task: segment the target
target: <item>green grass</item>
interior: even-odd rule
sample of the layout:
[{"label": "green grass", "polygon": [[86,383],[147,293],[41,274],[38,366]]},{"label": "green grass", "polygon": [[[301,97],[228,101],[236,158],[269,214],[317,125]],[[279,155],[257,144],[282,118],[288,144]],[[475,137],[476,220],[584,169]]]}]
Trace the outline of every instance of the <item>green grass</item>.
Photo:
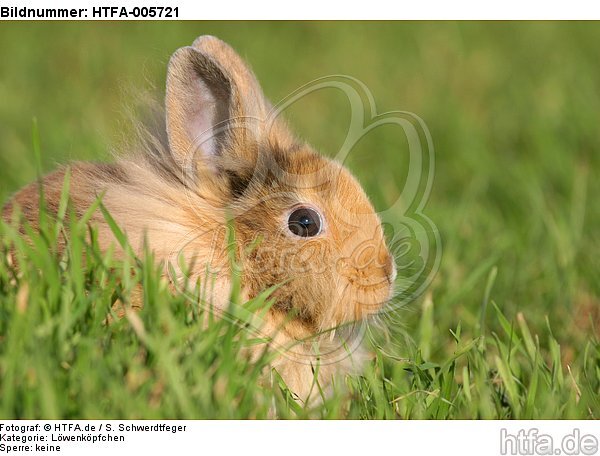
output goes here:
[{"label": "green grass", "polygon": [[[162,86],[169,53],[201,34],[212,33],[230,42],[251,62],[267,93],[275,102],[305,82],[320,76],[341,73],[356,77],[370,87],[381,112],[396,109],[414,112],[427,122],[436,148],[436,176],[426,213],[437,225],[444,246],[439,271],[427,294],[389,317],[385,334],[373,327],[370,339],[376,358],[361,376],[349,377],[323,405],[305,409],[296,404],[274,374],[270,386],[257,381],[269,358],[251,364],[243,357],[243,347],[258,342],[242,328],[245,322],[214,320],[193,301],[169,293],[150,257],[118,263],[92,243],[85,243],[86,224],[71,216],[65,224],[71,234],[67,251],[59,256],[54,245],[64,227],[49,220],[29,244],[4,223],[0,229],[0,418],[242,418],[289,417],[360,418],[600,418],[600,206],[599,155],[600,91],[600,28],[591,23],[239,23],[4,24],[0,31],[2,64],[0,79],[0,198],[36,178],[36,148],[44,172],[69,159],[110,160],[109,150],[131,131],[126,107],[141,90]],[[347,160],[380,210],[396,199],[406,174],[406,146],[398,132],[385,129],[363,140]],[[300,134],[326,153],[334,154],[345,135],[349,116],[343,97],[325,91],[302,101],[287,114]],[[139,315],[104,324],[115,299],[125,300],[140,282],[145,290],[145,308]],[[38,118],[40,145],[33,147],[31,118]],[[16,251],[19,273],[5,259],[10,248]],[[264,296],[248,306],[267,306]]]}]

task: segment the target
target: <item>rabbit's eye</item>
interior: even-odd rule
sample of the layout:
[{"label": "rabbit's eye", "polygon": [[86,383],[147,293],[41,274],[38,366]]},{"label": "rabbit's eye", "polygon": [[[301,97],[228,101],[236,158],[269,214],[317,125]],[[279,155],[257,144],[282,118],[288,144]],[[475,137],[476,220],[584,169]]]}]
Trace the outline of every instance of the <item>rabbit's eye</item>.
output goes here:
[{"label": "rabbit's eye", "polygon": [[312,209],[306,207],[302,207],[294,210],[290,215],[288,221],[288,229],[294,234],[301,237],[312,237],[318,235],[321,231],[322,223],[319,213]]}]

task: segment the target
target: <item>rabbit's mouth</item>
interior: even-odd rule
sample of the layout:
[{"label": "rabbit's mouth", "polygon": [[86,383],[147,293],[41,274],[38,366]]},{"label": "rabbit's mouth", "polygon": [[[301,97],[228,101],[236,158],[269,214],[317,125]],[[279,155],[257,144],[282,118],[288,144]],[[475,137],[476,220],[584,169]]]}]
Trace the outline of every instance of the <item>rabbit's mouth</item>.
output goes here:
[{"label": "rabbit's mouth", "polygon": [[350,261],[343,259],[339,260],[336,266],[337,273],[341,276],[342,280],[346,282],[360,295],[367,295],[374,294],[387,301],[391,295],[391,288],[395,280],[397,273],[396,268],[391,256],[387,255],[381,263],[376,261],[361,267],[356,266]]},{"label": "rabbit's mouth", "polygon": [[353,299],[355,310],[356,319],[362,319],[379,312],[383,309],[390,300],[392,295],[392,287],[390,283],[387,284],[362,286],[360,287],[355,287]]},{"label": "rabbit's mouth", "polygon": [[334,291],[330,297],[326,305],[318,309],[314,316],[317,326],[322,330],[362,320],[381,311],[390,300],[392,293],[392,285],[389,280],[385,278],[377,283],[371,283],[364,284],[357,282],[352,282],[343,277],[339,277],[334,286]]}]

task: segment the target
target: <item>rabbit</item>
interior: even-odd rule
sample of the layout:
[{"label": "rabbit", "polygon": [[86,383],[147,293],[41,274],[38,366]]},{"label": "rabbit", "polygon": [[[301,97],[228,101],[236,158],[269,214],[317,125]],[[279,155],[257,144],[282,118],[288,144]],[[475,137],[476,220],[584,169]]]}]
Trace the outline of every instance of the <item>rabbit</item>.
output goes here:
[{"label": "rabbit", "polygon": [[[199,36],[191,46],[181,47],[169,59],[165,103],[165,147],[147,145],[127,153],[111,164],[76,162],[71,164],[70,200],[78,213],[83,213],[103,191],[102,203],[126,234],[133,249],[141,255],[146,241],[158,263],[163,264],[165,277],[176,283],[181,277],[170,277],[166,266],[181,254],[192,267],[187,273],[192,283],[210,271],[213,280],[206,298],[216,310],[227,311],[232,283],[228,246],[227,226],[232,226],[235,234],[235,254],[241,268],[241,298],[245,301],[274,286],[273,303],[263,319],[261,329],[280,352],[272,365],[300,401],[308,401],[317,381],[324,387],[332,384],[337,376],[360,369],[368,355],[360,346],[345,356],[338,356],[343,342],[333,328],[362,321],[381,310],[391,297],[397,269],[386,243],[379,217],[357,180],[340,164],[325,157],[295,137],[267,99],[251,69],[229,45],[212,36]],[[16,193],[3,209],[3,219],[10,220],[16,205],[27,222],[35,226],[39,209],[38,184],[31,184]],[[42,179],[48,212],[56,212],[66,168],[61,168]],[[89,222],[97,227],[99,243],[104,250],[117,243],[103,215],[98,210]]]}]

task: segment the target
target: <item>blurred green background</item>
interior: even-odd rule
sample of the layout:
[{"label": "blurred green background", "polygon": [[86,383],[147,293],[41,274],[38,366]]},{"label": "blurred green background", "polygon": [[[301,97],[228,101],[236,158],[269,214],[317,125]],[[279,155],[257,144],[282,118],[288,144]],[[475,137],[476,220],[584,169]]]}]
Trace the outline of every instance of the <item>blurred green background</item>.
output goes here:
[{"label": "blurred green background", "polygon": [[[432,348],[433,356],[452,340],[448,330],[461,321],[471,328],[476,324],[487,277],[493,265],[499,269],[492,297],[510,318],[522,310],[535,331],[546,331],[546,315],[564,349],[565,363],[577,355],[582,342],[597,334],[600,321],[600,179],[600,46],[600,27],[597,23],[497,22],[466,23],[430,22],[298,22],[26,23],[9,22],[0,26],[0,197],[4,200],[11,192],[36,178],[31,143],[32,117],[38,118],[45,171],[73,159],[111,160],[110,150],[118,148],[130,131],[129,109],[146,92],[161,101],[168,58],[176,48],[191,43],[197,35],[213,34],[230,43],[251,63],[268,97],[275,103],[308,81],[330,74],[346,74],[362,80],[372,91],[379,111],[400,110],[413,112],[424,119],[432,135],[436,153],[436,177],[426,212],[438,226],[443,243],[442,264],[430,292],[436,308],[435,329],[440,335]],[[406,168],[405,145],[400,133],[386,129],[363,140],[348,162],[381,210],[398,196]],[[289,114],[295,131],[325,153],[334,155],[346,133],[350,114],[342,94],[322,92],[301,101]],[[416,314],[412,306],[404,314],[409,329]]]}]

